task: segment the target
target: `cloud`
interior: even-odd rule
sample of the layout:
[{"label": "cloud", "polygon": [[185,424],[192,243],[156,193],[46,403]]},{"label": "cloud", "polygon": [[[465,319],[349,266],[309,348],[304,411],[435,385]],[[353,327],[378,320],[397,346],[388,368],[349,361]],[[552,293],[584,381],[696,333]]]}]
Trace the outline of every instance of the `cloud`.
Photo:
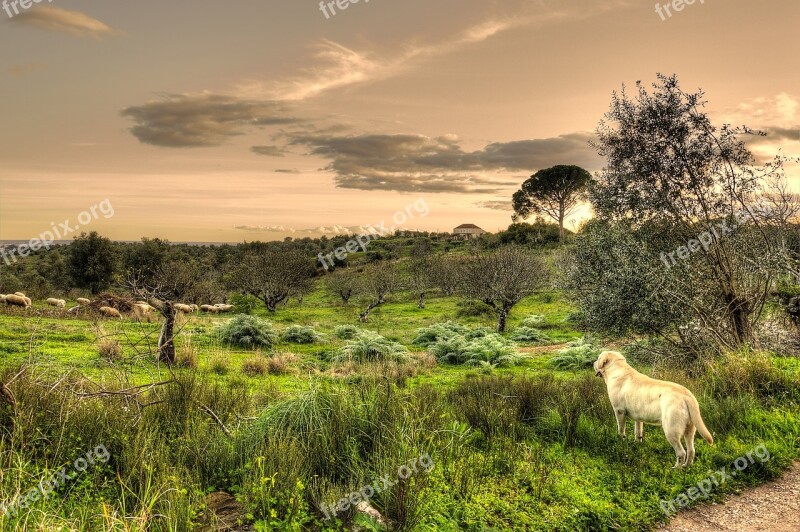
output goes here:
[{"label": "cloud", "polygon": [[294,174],[301,174],[300,170],[296,168],[291,168],[293,169],[276,169],[273,171],[277,173]]},{"label": "cloud", "polygon": [[591,133],[573,133],[552,138],[492,143],[482,149],[469,152],[462,148],[457,137],[451,135],[433,138],[421,135],[399,134],[370,134],[351,136],[298,135],[292,138],[292,144],[309,146],[311,154],[331,159],[326,169],[335,174],[334,181],[338,187],[350,189],[468,193],[485,193],[496,192],[498,188],[517,187],[521,181],[507,177],[508,172],[534,172],[539,169],[559,164],[576,164],[592,170],[602,167],[602,161],[588,144],[592,137]]},{"label": "cloud", "polygon": [[285,157],[287,152],[284,148],[277,146],[265,146],[255,146],[251,147],[251,151],[257,154],[265,156],[276,157]]},{"label": "cloud", "polygon": [[248,232],[269,233],[292,234],[296,236],[319,236],[324,235],[328,236],[349,235],[366,234],[373,233],[378,229],[373,226],[344,226],[338,225],[326,226],[322,226],[311,228],[297,229],[280,225],[236,225],[234,229]]},{"label": "cloud", "polygon": [[90,37],[97,40],[120,33],[104,23],[81,12],[68,10],[52,6],[41,6],[23,11],[9,20],[15,23],[49,31],[65,32],[78,37]]},{"label": "cloud", "polygon": [[136,124],[130,130],[142,143],[165,147],[200,147],[219,146],[232,137],[242,135],[253,127],[287,124],[298,122],[297,118],[288,116],[286,109],[278,102],[247,100],[225,95],[204,93],[195,95],[179,94],[167,94],[160,100],[149,102],[139,106],[133,106],[123,110],[122,115],[133,120]]},{"label": "cloud", "polygon": [[480,208],[501,211],[513,212],[513,208],[512,204],[510,200],[491,200],[493,201],[488,201],[478,202],[474,204]]},{"label": "cloud", "polygon": [[33,72],[44,69],[47,65],[40,63],[27,63],[21,64],[14,65],[8,69],[9,73],[15,76],[22,76],[27,74]]},{"label": "cloud", "polygon": [[327,39],[322,39],[311,45],[312,57],[308,62],[311,66],[304,69],[296,75],[281,81],[253,79],[240,83],[234,92],[242,97],[297,101],[312,98],[334,89],[392,78],[422,62],[451,54],[509,31],[522,28],[538,27],[564,20],[589,18],[608,11],[630,7],[632,0],[609,0],[600,4],[587,0],[565,6],[563,2],[539,1],[532,5],[528,1],[503,5],[500,11],[485,15],[485,20],[448,35],[426,41],[418,38],[392,46],[390,51],[379,51],[378,46],[372,46],[369,51],[361,51]]}]

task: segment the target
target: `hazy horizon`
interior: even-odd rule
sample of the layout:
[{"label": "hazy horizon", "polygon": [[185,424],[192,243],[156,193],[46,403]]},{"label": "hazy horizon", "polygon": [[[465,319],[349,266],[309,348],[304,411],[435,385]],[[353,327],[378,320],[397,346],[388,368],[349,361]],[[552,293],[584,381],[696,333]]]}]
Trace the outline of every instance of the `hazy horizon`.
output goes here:
[{"label": "hazy horizon", "polygon": [[[800,3],[778,0],[766,6],[743,0],[696,2],[666,17],[649,2],[626,0],[591,2],[449,0],[357,3],[334,15],[322,13],[317,2],[175,2],[99,3],[86,0],[58,0],[34,5],[13,17],[0,10],[0,42],[7,52],[0,60],[4,126],[0,135],[0,240],[27,240],[107,199],[114,206],[114,215],[95,219],[84,228],[121,241],[155,236],[173,241],[224,243],[321,235],[387,221],[416,201],[424,200],[431,212],[402,228],[444,232],[468,222],[494,233],[510,224],[510,195],[536,170],[557,164],[577,164],[594,173],[603,163],[588,143],[615,90],[655,81],[657,73],[677,74],[685,91],[705,90],[714,123],[746,124],[770,133],[751,147],[761,160],[777,152],[800,156],[800,73],[791,66],[800,49],[796,33]],[[800,191],[800,169],[787,167],[791,186]],[[569,228],[589,216],[585,209],[572,218]]]}]

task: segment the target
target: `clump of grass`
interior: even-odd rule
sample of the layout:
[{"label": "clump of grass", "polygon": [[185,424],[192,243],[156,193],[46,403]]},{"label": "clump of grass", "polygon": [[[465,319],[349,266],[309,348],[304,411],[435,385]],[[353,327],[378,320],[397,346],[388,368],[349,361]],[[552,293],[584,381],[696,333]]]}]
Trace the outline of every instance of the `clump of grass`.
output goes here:
[{"label": "clump of grass", "polygon": [[121,344],[116,339],[110,338],[103,338],[98,343],[98,351],[101,357],[102,358],[108,361],[113,362],[120,360],[123,354],[123,350]]},{"label": "clump of grass", "polygon": [[282,336],[283,341],[292,343],[303,344],[310,344],[318,342],[322,339],[321,335],[316,332],[311,326],[293,325],[283,331]]},{"label": "clump of grass", "polygon": [[332,360],[336,362],[345,361],[367,362],[380,361],[389,361],[404,362],[408,360],[409,356],[408,348],[396,342],[394,342],[378,334],[370,331],[364,331],[356,337],[351,340],[340,349],[338,353]]},{"label": "clump of grass", "polygon": [[514,330],[510,338],[516,342],[527,343],[535,343],[542,344],[551,343],[552,339],[545,333],[539,329],[527,326],[523,326],[521,325]]},{"label": "clump of grass", "polygon": [[271,323],[258,317],[244,314],[240,314],[216,328],[218,333],[223,342],[248,348],[252,348],[263,347],[270,348],[274,346],[278,339],[278,335],[274,331]]},{"label": "clump of grass", "polygon": [[269,365],[268,360],[261,356],[256,356],[246,359],[242,364],[242,372],[246,375],[251,377],[263,375],[267,373]]},{"label": "clump of grass", "polygon": [[518,364],[523,357],[516,353],[515,344],[497,333],[489,333],[482,336],[469,339],[462,335],[457,335],[447,338],[442,338],[430,346],[428,352],[434,356],[438,362],[471,365],[502,365],[509,366]]},{"label": "clump of grass", "polygon": [[435,343],[440,340],[445,340],[459,335],[463,336],[469,332],[469,328],[460,324],[450,321],[435,324],[428,327],[424,327],[417,330],[417,334],[411,343],[419,346],[427,347]]},{"label": "clump of grass", "polygon": [[746,353],[748,354],[730,354],[708,365],[706,372],[705,386],[716,399],[750,395],[762,400],[776,400],[782,403],[789,401],[800,402],[800,378],[793,376],[787,371],[778,368],[770,358],[762,354]]},{"label": "clump of grass", "polygon": [[555,369],[564,371],[571,370],[576,371],[591,368],[601,351],[599,347],[595,346],[591,341],[584,336],[577,340],[568,344],[565,348],[559,350],[558,355],[552,358],[549,362],[550,366]]},{"label": "clump of grass", "polygon": [[334,333],[337,338],[344,340],[349,340],[354,338],[360,334],[360,329],[353,325],[341,325],[336,327]]},{"label": "clump of grass", "polygon": [[220,356],[216,356],[211,360],[210,367],[210,371],[218,375],[225,375],[229,372],[230,368],[228,361]]},{"label": "clump of grass", "polygon": [[298,357],[291,353],[281,353],[271,356],[266,360],[268,373],[272,375],[284,375],[292,372],[292,366],[298,361]]}]

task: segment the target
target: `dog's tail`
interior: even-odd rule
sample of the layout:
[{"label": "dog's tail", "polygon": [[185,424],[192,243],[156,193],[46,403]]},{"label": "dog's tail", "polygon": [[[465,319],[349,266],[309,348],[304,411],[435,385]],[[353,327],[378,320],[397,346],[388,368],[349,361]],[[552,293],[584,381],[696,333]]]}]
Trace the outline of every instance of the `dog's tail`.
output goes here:
[{"label": "dog's tail", "polygon": [[688,409],[691,421],[695,426],[699,433],[708,444],[713,446],[714,441],[712,436],[703,422],[697,400],[693,397],[688,397],[686,400],[686,405]]}]

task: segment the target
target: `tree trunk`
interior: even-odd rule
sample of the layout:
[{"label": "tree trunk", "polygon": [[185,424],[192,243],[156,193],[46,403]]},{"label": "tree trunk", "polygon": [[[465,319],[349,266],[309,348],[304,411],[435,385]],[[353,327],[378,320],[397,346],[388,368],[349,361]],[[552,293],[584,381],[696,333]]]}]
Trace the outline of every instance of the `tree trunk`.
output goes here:
[{"label": "tree trunk", "polygon": [[171,301],[165,301],[161,312],[165,319],[161,331],[158,343],[158,361],[172,365],[175,361],[174,330],[176,312]]},{"label": "tree trunk", "polygon": [[424,309],[425,307],[425,292],[423,292],[419,294],[418,304],[418,308],[420,309]]},{"label": "tree trunk", "polygon": [[360,322],[366,322],[372,310],[383,304],[384,301],[382,297],[376,301],[370,303],[367,307],[360,315]]},{"label": "tree trunk", "polygon": [[503,333],[506,329],[506,325],[507,317],[509,313],[510,309],[505,306],[501,306],[498,313],[497,333]]},{"label": "tree trunk", "polygon": [[564,241],[564,220],[565,216],[563,206],[559,211],[559,217],[558,221],[559,225],[559,241],[562,242]]},{"label": "tree trunk", "polygon": [[749,303],[731,293],[725,293],[725,299],[728,304],[726,311],[729,323],[734,336],[734,340],[737,346],[741,346],[752,341],[753,337],[752,330],[749,318],[750,314],[750,307]]}]

